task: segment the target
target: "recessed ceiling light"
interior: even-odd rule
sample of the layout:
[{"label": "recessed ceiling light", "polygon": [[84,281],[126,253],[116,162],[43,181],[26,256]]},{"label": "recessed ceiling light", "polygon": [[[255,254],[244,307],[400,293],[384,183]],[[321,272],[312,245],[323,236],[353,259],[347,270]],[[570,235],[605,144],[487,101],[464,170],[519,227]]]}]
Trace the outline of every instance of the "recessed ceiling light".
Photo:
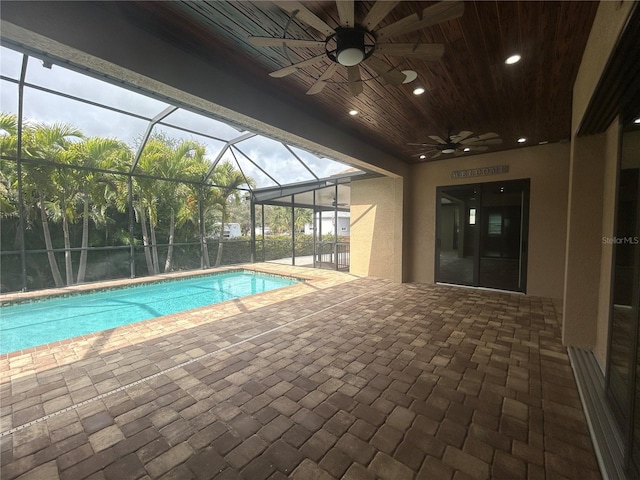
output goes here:
[{"label": "recessed ceiling light", "polygon": [[518,138],[517,142],[522,144],[523,143],[527,142],[527,138],[523,137],[519,138]]},{"label": "recessed ceiling light", "polygon": [[521,56],[518,54],[514,54],[506,59],[505,62],[506,64],[511,65],[517,63],[521,60]]},{"label": "recessed ceiling light", "polygon": [[404,70],[400,73],[402,73],[405,75],[405,79],[402,83],[406,84],[416,80],[417,76],[417,72],[416,72],[412,70]]},{"label": "recessed ceiling light", "polygon": [[421,154],[419,158],[422,160],[426,159],[426,155],[423,154],[422,156]]},{"label": "recessed ceiling light", "polygon": [[464,152],[468,152],[470,151],[470,147],[465,147],[463,150]]},{"label": "recessed ceiling light", "polygon": [[414,89],[413,92],[414,95],[423,95],[421,94],[425,93],[425,89],[422,87],[418,87]]},{"label": "recessed ceiling light", "polygon": [[357,110],[353,109],[349,111],[349,115],[354,116],[358,114],[359,112]]},{"label": "recessed ceiling light", "polygon": [[640,117],[639,117],[634,120],[634,124],[640,124]]}]

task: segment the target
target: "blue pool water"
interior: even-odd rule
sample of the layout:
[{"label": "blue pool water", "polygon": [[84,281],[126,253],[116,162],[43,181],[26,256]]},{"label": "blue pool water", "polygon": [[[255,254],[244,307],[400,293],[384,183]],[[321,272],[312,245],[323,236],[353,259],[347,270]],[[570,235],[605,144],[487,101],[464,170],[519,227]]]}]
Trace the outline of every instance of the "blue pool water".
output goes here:
[{"label": "blue pool water", "polygon": [[40,301],[4,307],[0,308],[0,353],[6,353],[108,329],[140,321],[268,291],[297,283],[297,280],[245,272],[232,272],[222,274],[194,277],[186,279],[147,284],[138,286]]}]

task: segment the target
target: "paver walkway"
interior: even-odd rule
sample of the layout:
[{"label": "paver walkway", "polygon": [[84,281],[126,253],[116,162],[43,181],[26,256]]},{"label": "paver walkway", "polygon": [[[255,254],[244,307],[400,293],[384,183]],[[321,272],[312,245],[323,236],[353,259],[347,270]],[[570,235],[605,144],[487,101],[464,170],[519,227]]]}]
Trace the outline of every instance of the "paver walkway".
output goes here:
[{"label": "paver walkway", "polygon": [[600,479],[565,348],[561,345],[557,311],[548,299],[451,287],[391,283],[384,280],[282,266],[258,266],[315,277],[308,283],[255,298],[143,323],[44,349],[1,358],[1,479],[250,479],[453,479]]}]

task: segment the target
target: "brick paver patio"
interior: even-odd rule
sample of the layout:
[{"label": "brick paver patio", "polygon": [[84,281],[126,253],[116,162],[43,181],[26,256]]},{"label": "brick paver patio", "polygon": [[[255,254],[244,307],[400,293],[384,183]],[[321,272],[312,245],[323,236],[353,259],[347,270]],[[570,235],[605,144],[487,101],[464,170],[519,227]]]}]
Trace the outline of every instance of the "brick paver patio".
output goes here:
[{"label": "brick paver patio", "polygon": [[549,299],[450,287],[392,283],[382,280],[316,270],[261,264],[258,268],[307,276],[311,281],[287,289],[125,327],[59,344],[0,357],[1,393],[1,479],[45,479],[283,479],[409,480],[414,479],[596,479],[600,477],[566,352],[561,344],[557,310]]}]

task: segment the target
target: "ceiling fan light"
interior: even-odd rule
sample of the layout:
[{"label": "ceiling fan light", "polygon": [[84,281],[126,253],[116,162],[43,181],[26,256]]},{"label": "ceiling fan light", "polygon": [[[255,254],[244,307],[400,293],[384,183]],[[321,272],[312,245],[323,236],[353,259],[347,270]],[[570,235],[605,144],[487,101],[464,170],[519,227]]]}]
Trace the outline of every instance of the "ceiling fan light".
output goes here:
[{"label": "ceiling fan light", "polygon": [[351,47],[343,50],[339,51],[337,55],[337,59],[340,64],[344,66],[354,66],[359,64],[364,58],[364,52],[356,47]]},{"label": "ceiling fan light", "polygon": [[336,54],[336,59],[339,64],[346,66],[354,66],[359,64],[365,57],[365,35],[363,31],[354,29],[342,29],[337,31],[336,38],[337,45]]},{"label": "ceiling fan light", "polygon": [[455,152],[455,148],[448,147],[441,150],[441,152],[445,154],[450,154]]}]

